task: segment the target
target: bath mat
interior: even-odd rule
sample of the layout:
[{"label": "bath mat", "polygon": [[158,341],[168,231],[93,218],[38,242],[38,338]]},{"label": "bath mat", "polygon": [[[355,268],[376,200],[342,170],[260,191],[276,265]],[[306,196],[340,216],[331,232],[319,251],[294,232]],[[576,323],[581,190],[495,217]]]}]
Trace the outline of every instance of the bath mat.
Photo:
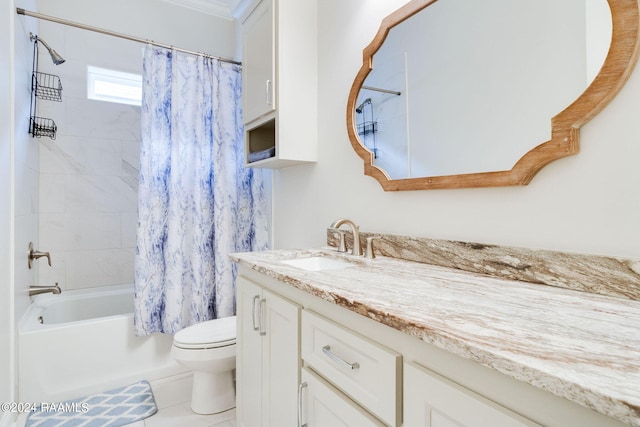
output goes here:
[{"label": "bath mat", "polygon": [[43,403],[35,410],[29,413],[25,427],[120,427],[144,419],[156,413],[157,408],[151,388],[147,381],[142,381],[134,384],[83,398],[60,403]]}]

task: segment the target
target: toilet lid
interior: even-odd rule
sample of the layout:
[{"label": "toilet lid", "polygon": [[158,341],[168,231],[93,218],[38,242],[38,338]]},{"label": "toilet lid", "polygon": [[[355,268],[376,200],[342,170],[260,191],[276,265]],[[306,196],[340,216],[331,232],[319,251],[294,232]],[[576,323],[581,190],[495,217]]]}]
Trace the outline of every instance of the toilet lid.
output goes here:
[{"label": "toilet lid", "polygon": [[210,348],[230,345],[235,343],[236,335],[236,316],[221,318],[202,322],[185,328],[177,332],[174,336],[174,345],[183,348]]}]

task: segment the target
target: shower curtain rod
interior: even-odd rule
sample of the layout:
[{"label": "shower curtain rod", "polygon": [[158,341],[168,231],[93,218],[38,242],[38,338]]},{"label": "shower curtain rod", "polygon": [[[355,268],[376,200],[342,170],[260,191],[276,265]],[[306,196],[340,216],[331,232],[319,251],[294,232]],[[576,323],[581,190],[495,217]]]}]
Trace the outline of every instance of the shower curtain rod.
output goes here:
[{"label": "shower curtain rod", "polygon": [[374,91],[391,94],[400,96],[402,92],[390,90],[374,87],[368,86],[362,86],[362,90],[363,89]]},{"label": "shower curtain rod", "polygon": [[198,55],[238,65],[242,65],[242,63],[237,61],[200,52],[184,49],[161,43],[146,39],[136,37],[99,28],[86,25],[79,23],[58,18],[51,16],[29,11],[22,8],[16,8],[16,13],[20,15],[24,15],[57,23],[82,29],[104,34],[121,38],[141,43],[153,45],[191,54]]}]

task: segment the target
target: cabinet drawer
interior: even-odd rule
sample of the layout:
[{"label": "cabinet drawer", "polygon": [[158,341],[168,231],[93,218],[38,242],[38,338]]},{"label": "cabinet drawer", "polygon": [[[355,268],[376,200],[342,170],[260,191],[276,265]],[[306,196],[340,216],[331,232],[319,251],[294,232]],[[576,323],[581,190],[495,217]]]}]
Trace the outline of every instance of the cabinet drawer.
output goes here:
[{"label": "cabinet drawer", "polygon": [[302,356],[305,366],[309,366],[362,406],[391,426],[399,426],[401,418],[401,355],[386,348],[317,314],[303,309],[302,318]]},{"label": "cabinet drawer", "polygon": [[299,398],[302,411],[300,415],[301,425],[309,427],[385,427],[382,423],[352,401],[310,370],[302,369],[302,384]]}]

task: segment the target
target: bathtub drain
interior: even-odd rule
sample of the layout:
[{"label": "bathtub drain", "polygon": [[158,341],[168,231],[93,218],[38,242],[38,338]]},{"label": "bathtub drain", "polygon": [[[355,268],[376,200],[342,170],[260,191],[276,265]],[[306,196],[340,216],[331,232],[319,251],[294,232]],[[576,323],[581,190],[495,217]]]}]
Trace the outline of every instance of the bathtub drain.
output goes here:
[{"label": "bathtub drain", "polygon": [[45,323],[44,322],[44,320],[42,316],[39,316],[38,318],[38,322],[41,324]]}]

